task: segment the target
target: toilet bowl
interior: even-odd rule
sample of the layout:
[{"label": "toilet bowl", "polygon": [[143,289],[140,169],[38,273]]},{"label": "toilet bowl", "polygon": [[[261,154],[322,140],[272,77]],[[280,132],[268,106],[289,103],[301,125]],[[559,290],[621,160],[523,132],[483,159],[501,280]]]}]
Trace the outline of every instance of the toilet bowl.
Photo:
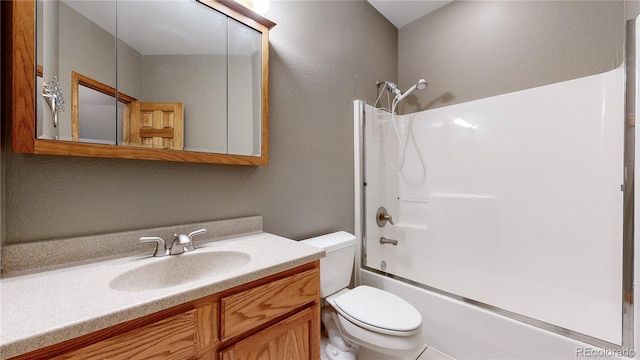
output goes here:
[{"label": "toilet bowl", "polygon": [[363,285],[348,289],[351,277],[355,253],[356,240],[354,235],[344,232],[338,232],[305,240],[301,243],[325,249],[326,257],[320,260],[320,294],[326,304],[322,310],[322,321],[328,333],[329,343],[326,348],[326,356],[331,360],[355,360],[360,347],[398,358],[415,359],[424,347],[421,334],[422,318],[419,312],[410,304],[402,298],[383,290]]}]

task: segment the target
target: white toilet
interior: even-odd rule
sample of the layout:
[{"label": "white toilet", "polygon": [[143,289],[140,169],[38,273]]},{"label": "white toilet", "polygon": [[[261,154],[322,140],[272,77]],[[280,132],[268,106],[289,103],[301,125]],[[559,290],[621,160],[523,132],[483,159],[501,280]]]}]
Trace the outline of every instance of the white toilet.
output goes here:
[{"label": "white toilet", "polygon": [[356,246],[356,237],[346,232],[337,232],[301,241],[303,243],[325,249],[326,255],[320,262],[320,295],[326,302],[322,310],[322,321],[329,335],[329,343],[326,348],[326,357],[331,360],[355,360],[360,346],[385,355],[385,358],[415,359],[425,347],[421,337],[422,316],[411,304],[399,297],[383,290],[363,285],[351,289],[347,288],[351,280]]}]

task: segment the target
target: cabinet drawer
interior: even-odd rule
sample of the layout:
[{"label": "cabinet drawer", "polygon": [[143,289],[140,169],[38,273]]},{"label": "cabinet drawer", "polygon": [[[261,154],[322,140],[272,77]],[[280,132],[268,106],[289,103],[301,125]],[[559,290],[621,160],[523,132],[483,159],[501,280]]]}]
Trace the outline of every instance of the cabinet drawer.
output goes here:
[{"label": "cabinet drawer", "polygon": [[274,359],[275,360],[307,360],[312,359],[312,329],[314,325],[313,318],[314,314],[312,308],[308,308],[254,335],[242,340],[228,348],[220,352],[220,360]]},{"label": "cabinet drawer", "polygon": [[168,359],[176,360],[193,358],[197,351],[195,338],[196,334],[197,310],[194,309],[122,334],[80,349],[76,350],[54,358],[55,359]]},{"label": "cabinet drawer", "polygon": [[221,328],[220,335],[222,341],[226,340],[255,328],[285,314],[295,311],[310,303],[319,302],[319,272],[316,268],[262,285],[246,291],[222,298],[220,303],[221,319]]}]

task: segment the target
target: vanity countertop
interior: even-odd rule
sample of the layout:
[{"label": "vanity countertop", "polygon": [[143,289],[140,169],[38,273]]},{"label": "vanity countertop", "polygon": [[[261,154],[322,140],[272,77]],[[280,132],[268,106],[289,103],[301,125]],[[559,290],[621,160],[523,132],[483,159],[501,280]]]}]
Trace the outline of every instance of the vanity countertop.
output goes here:
[{"label": "vanity countertop", "polygon": [[313,261],[318,260],[324,256],[324,250],[268,233],[261,232],[256,234],[241,236],[232,239],[200,243],[195,251],[236,250],[251,255],[251,261],[244,265],[223,275],[210,278],[197,279],[172,287],[141,291],[119,291],[110,288],[110,282],[116,276],[139,266],[158,260],[149,253],[73,266],[47,271],[9,277],[0,280],[0,358],[5,359],[67,340],[209,295]]}]

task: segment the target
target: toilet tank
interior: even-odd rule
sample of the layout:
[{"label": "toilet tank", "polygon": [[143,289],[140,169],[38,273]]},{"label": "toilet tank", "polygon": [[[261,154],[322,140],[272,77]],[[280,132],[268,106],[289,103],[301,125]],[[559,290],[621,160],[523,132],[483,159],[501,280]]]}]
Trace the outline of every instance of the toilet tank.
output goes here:
[{"label": "toilet tank", "polygon": [[342,231],[320,236],[301,241],[301,243],[321,248],[325,250],[326,256],[320,260],[320,296],[324,298],[345,288],[350,284],[353,267],[356,245],[356,240],[355,235]]}]

